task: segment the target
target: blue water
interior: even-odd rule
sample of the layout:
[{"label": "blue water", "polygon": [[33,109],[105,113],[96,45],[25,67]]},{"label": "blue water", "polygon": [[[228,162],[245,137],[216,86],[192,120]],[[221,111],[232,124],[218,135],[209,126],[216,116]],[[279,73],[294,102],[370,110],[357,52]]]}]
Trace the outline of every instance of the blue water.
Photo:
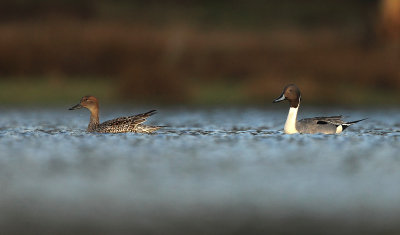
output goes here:
[{"label": "blue water", "polygon": [[[299,228],[312,232],[325,234],[329,231],[339,231],[343,233],[364,233],[368,231],[391,234],[400,234],[400,109],[374,109],[362,110],[340,109],[329,110],[313,108],[301,110],[300,117],[345,114],[348,121],[369,117],[366,121],[356,124],[339,135],[287,135],[282,132],[287,110],[267,108],[217,108],[209,109],[161,108],[157,115],[150,117],[148,123],[169,126],[153,134],[92,134],[84,132],[90,115],[86,110],[69,111],[62,108],[0,109],[0,228],[8,233],[86,234],[90,233],[205,234],[237,234],[273,232],[295,233]],[[105,108],[101,113],[101,120],[147,111],[147,109],[121,107],[116,109]]]}]

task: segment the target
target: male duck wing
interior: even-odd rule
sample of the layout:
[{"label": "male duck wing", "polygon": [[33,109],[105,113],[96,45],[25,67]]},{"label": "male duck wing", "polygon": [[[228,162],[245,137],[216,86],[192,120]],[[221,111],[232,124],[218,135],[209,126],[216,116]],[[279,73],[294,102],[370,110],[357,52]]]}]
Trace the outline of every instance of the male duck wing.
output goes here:
[{"label": "male duck wing", "polygon": [[345,123],[342,119],[344,117],[341,115],[337,115],[339,116],[320,117],[318,117],[314,118],[317,124],[321,124],[323,125],[328,124],[332,124],[336,126],[341,125]]},{"label": "male duck wing", "polygon": [[298,121],[300,123],[314,125],[324,125],[329,124],[336,125],[340,125],[344,123],[346,123],[342,120],[343,116],[339,115],[338,116],[320,117],[308,118],[302,119]]}]

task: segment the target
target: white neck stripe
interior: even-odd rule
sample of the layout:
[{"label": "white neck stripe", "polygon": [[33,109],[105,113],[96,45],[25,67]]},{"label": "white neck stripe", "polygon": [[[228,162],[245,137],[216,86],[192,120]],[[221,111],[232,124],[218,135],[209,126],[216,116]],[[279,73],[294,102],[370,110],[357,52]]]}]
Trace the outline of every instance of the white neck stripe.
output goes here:
[{"label": "white neck stripe", "polygon": [[299,106],[295,107],[297,108],[291,107],[290,107],[288,115],[284,128],[284,132],[287,134],[291,134],[298,133],[297,129],[296,128],[297,118],[297,114]]}]

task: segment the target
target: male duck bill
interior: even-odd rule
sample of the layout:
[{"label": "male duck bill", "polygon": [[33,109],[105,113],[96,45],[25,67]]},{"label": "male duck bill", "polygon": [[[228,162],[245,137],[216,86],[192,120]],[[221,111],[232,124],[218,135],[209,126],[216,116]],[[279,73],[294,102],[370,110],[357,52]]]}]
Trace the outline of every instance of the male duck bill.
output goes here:
[{"label": "male duck bill", "polygon": [[349,122],[343,122],[341,114],[340,116],[320,117],[308,118],[297,121],[297,115],[301,99],[301,95],[300,91],[296,85],[291,84],[284,87],[282,94],[278,98],[273,101],[273,104],[284,100],[288,100],[290,107],[287,119],[284,128],[284,132],[287,134],[301,133],[308,134],[322,133],[325,134],[336,134],[340,133],[348,127],[358,122],[365,120],[367,118],[363,119]]},{"label": "male duck bill", "polygon": [[132,116],[118,118],[107,121],[100,124],[99,119],[99,106],[97,98],[93,96],[84,96],[77,105],[73,106],[68,110],[73,110],[77,109],[86,108],[91,112],[90,121],[87,130],[88,132],[109,133],[124,133],[128,132],[143,133],[151,133],[161,128],[163,126],[149,126],[143,124],[148,117],[156,113],[156,110],[152,110],[148,112]]}]

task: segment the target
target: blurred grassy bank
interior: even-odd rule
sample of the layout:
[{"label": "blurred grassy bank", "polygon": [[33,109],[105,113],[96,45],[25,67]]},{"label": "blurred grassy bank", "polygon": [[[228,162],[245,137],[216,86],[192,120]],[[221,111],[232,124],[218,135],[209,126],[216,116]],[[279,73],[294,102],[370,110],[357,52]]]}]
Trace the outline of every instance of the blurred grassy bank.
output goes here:
[{"label": "blurred grassy bank", "polygon": [[[0,102],[1,106],[19,106],[42,105],[50,106],[59,105],[71,105],[85,95],[94,95],[101,100],[101,104],[130,103],[138,104],[167,105],[217,105],[270,105],[273,99],[280,95],[282,87],[275,86],[275,89],[269,88],[260,95],[254,94],[252,90],[245,90],[242,85],[222,84],[224,83],[206,85],[192,84],[190,87],[190,94],[187,99],[179,102],[164,101],[156,98],[148,100],[144,97],[130,98],[122,98],[126,95],[121,94],[118,88],[111,80],[103,78],[99,79],[91,78],[80,80],[76,78],[67,80],[50,78],[43,78],[32,80],[18,78],[5,81],[0,81]],[[384,105],[399,104],[400,96],[400,92],[389,92],[385,89],[370,88],[347,85],[338,88],[339,93],[332,89],[322,90],[317,86],[306,86],[306,83],[302,82],[297,84],[302,88],[302,95],[303,101],[310,105],[324,105],[328,104],[353,106],[351,105],[371,105],[372,107]]]},{"label": "blurred grassy bank", "polygon": [[9,79],[0,81],[0,105],[11,105],[70,105],[66,102],[74,101],[78,102],[82,96],[92,94],[102,98],[106,102],[115,102],[117,99],[117,91],[110,83],[103,79],[88,78],[80,80],[79,79],[73,80],[69,80],[50,78],[43,78],[43,77],[31,79],[18,77],[18,78]]},{"label": "blurred grassy bank", "polygon": [[400,41],[396,38],[387,38],[381,33],[380,20],[380,0],[326,1],[311,0],[302,2],[285,0],[281,1],[226,1],[182,2],[169,0],[164,2],[152,1],[51,1],[43,0],[39,2],[28,0],[22,2],[8,1],[0,2],[0,103],[56,103],[73,97],[77,99],[86,94],[92,94],[111,102],[130,101],[142,103],[189,104],[255,104],[268,102],[280,93],[285,84],[296,83],[303,92],[303,97],[308,103],[365,104],[400,103]]}]

